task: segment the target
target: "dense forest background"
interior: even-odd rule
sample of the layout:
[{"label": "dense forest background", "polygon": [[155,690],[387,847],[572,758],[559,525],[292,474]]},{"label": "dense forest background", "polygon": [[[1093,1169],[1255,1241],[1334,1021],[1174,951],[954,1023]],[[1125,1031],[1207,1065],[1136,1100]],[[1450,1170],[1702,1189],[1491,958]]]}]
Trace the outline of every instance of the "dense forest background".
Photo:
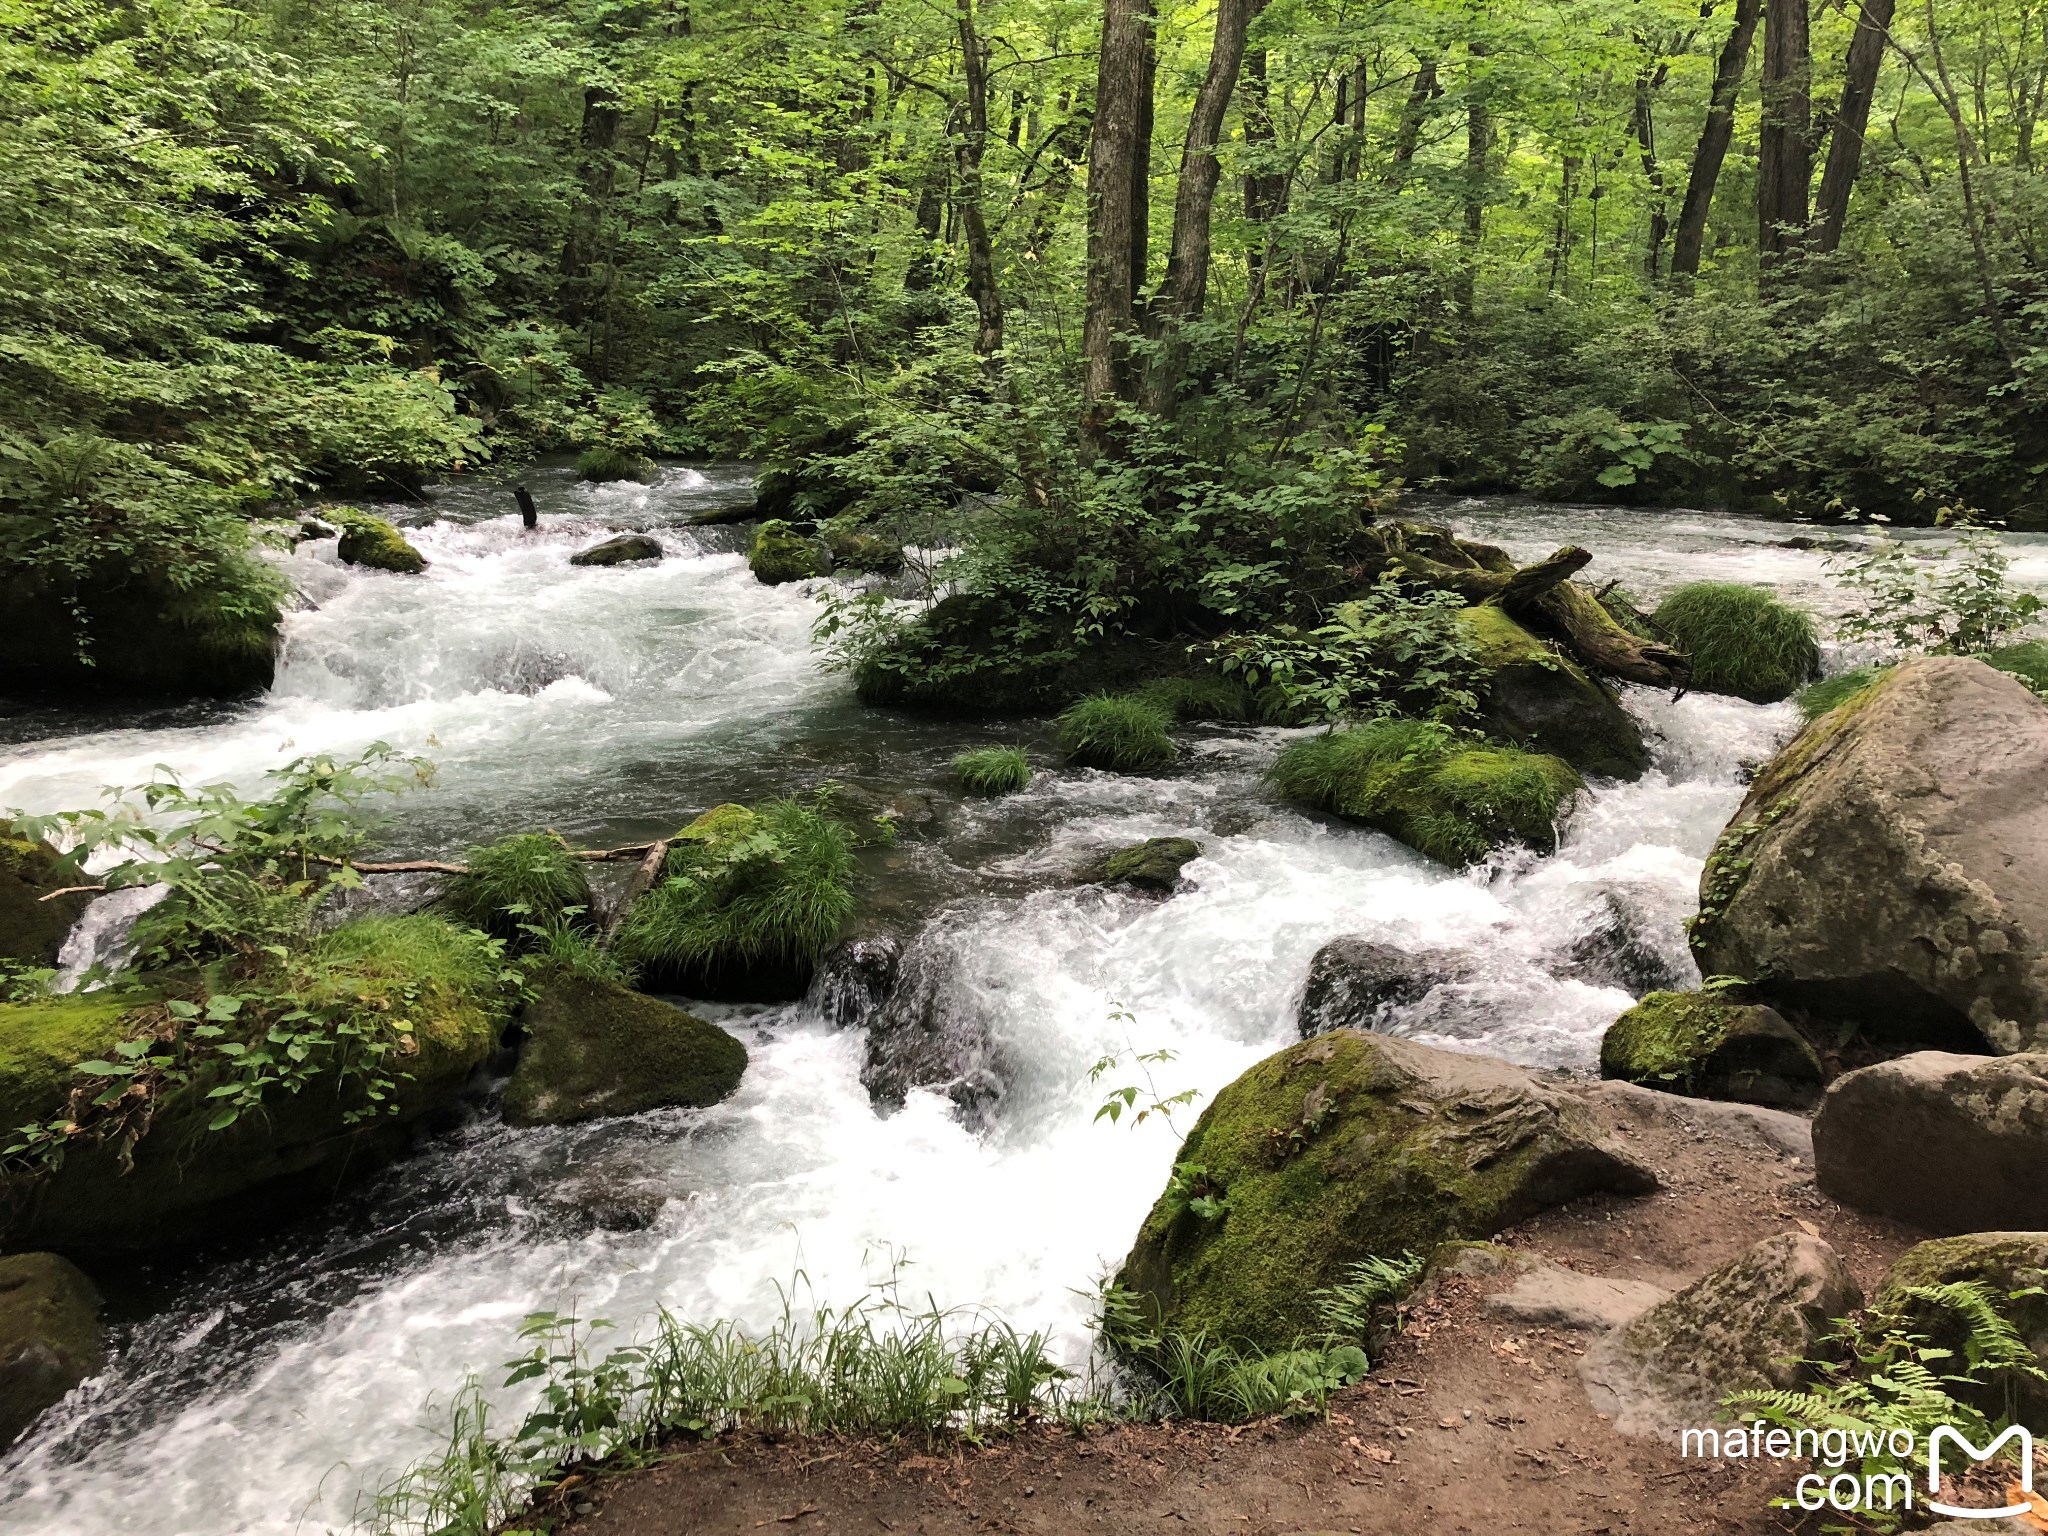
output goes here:
[{"label": "dense forest background", "polygon": [[[782,467],[791,506],[905,520],[946,515],[961,488],[1011,492],[1027,512],[1096,508],[1095,538],[1173,541],[1196,505],[1285,522],[1292,506],[1377,495],[1387,483],[1930,518],[1956,504],[2038,527],[2046,468],[2048,190],[2034,161],[2048,79],[2048,6],[2013,0],[1574,0],[1512,6],[1464,0],[543,0],[0,0],[0,567],[62,596],[119,570],[256,608],[275,594],[228,590],[246,516],[308,491],[390,497],[439,472],[561,447],[755,456]],[[1238,543],[1222,584],[1259,579]],[[1144,527],[1101,523],[1142,502]]]}]

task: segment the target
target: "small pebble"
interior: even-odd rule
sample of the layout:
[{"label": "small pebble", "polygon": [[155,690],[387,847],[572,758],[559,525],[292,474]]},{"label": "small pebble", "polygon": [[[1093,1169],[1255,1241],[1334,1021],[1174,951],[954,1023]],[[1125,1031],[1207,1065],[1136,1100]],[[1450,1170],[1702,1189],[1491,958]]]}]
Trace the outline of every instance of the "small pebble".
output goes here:
[{"label": "small pebble", "polygon": [[1033,1497],[1035,1493],[1035,1488],[1030,1485],[1026,1485],[1022,1491],[1025,1498]]}]

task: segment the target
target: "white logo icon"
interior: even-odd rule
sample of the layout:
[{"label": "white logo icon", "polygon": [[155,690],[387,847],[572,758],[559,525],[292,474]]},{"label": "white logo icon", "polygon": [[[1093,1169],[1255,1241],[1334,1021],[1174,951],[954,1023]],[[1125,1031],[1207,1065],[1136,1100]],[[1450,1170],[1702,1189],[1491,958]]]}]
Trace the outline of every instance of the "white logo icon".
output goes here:
[{"label": "white logo icon", "polygon": [[[1928,1438],[1928,1486],[1930,1494],[1939,1494],[1941,1473],[1941,1447],[1944,1439],[1950,1439],[1974,1461],[1987,1462],[2008,1441],[2017,1438],[2020,1463],[2019,1485],[2022,1491],[2031,1494],[2033,1486],[2033,1443],[2031,1433],[2023,1426],[2013,1425],[1980,1450],[1951,1426],[1943,1425],[1934,1429]],[[2032,1506],[2027,1501],[1994,1509],[1965,1508],[1947,1505],[1931,1499],[1927,1508],[1942,1515],[1962,1519],[1988,1519],[2009,1517],[2028,1513]]]}]

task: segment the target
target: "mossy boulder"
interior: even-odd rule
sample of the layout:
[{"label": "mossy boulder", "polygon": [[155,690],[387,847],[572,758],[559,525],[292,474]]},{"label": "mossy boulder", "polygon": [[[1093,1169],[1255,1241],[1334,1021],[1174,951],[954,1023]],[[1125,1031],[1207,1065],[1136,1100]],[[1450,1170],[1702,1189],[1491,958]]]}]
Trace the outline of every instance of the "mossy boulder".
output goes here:
[{"label": "mossy boulder", "polygon": [[526,1039],[504,1099],[504,1118],[512,1125],[564,1124],[667,1107],[705,1107],[728,1097],[738,1085],[748,1060],[744,1045],[727,1032],[665,1002],[603,982],[566,978],[548,983],[524,1014]]},{"label": "mossy boulder", "polygon": [[1901,664],[1811,723],[1760,772],[1705,865],[1690,943],[1702,974],[1750,977],[1761,1000],[1884,1040],[1958,1050],[2024,1051],[2048,1045],[2048,819],[2041,788],[2048,780],[2048,704],[2014,679],[1972,658],[1924,657]]},{"label": "mossy boulder", "polygon": [[27,576],[0,577],[0,693],[30,697],[232,697],[269,687],[273,679],[284,586],[274,572],[252,556],[222,561],[209,579],[191,587],[178,587],[167,575],[98,569],[61,588]]},{"label": "mossy boulder", "polygon": [[1295,741],[1283,751],[1271,774],[1283,797],[1373,826],[1431,858],[1454,867],[1476,863],[1503,845],[1520,842],[1543,854],[1556,851],[1559,821],[1584,785],[1576,771],[1560,758],[1462,737],[1422,721],[1388,719]]},{"label": "mossy boulder", "polygon": [[575,463],[575,474],[583,481],[595,483],[627,482],[652,483],[658,476],[659,468],[655,461],[643,454],[629,449],[601,445],[587,448],[580,452]]},{"label": "mossy boulder", "polygon": [[1646,768],[1650,757],[1639,728],[1613,694],[1555,646],[1539,639],[1496,605],[1479,605],[1463,609],[1458,618],[1472,641],[1486,681],[1480,702],[1480,717],[1488,732],[1518,745],[1561,758],[1583,772],[1625,780],[1636,780]]},{"label": "mossy boulder", "polygon": [[889,576],[899,575],[905,568],[906,556],[902,546],[887,539],[859,529],[828,528],[823,537],[835,569]]},{"label": "mossy boulder", "polygon": [[1662,601],[1653,615],[1653,627],[1684,652],[1690,663],[1689,685],[1699,691],[1734,695],[1758,703],[1776,702],[1792,696],[1819,674],[1820,652],[1814,621],[1808,613],[1784,603],[1765,589],[1733,583],[1697,582],[1678,588]]},{"label": "mossy boulder", "polygon": [[42,899],[66,884],[57,873],[59,854],[45,843],[19,836],[10,824],[0,820],[0,961],[11,961],[33,967],[54,967],[62,942],[92,897],[82,892]]},{"label": "mossy boulder", "polygon": [[[2048,1371],[2048,1231],[1985,1231],[1922,1242],[1904,1253],[1885,1275],[1874,1306],[1962,1359],[1968,1329],[1964,1318],[1953,1309],[1905,1294],[1913,1289],[1973,1281],[1990,1289],[1998,1311],[2015,1326],[2041,1368]],[[1957,1394],[1995,1416],[2006,1408],[1999,1398],[2008,1383],[2018,1390],[2017,1418],[2038,1433],[2048,1430],[2048,1385],[2001,1373],[2004,1379],[1974,1393],[1965,1388]]]},{"label": "mossy boulder", "polygon": [[104,1338],[99,1319],[100,1296],[88,1277],[67,1260],[54,1254],[37,1252],[0,1257],[0,1451],[4,1451],[45,1411],[104,1365]]},{"label": "mossy boulder", "polygon": [[1609,1026],[1601,1045],[1602,1076],[1700,1098],[1729,1100],[1789,1109],[1808,1109],[1818,1103],[1824,1086],[1821,1063],[1810,1045],[1774,1009],[1705,992],[1658,992],[1649,994]]},{"label": "mossy boulder", "polygon": [[629,532],[621,534],[570,556],[569,564],[579,567],[608,567],[631,563],[660,561],[665,554],[659,540],[649,535]]},{"label": "mossy boulder", "polygon": [[[1262,1061],[1215,1096],[1177,1154],[1177,1177],[1147,1218],[1117,1280],[1163,1326],[1273,1348],[1289,1346],[1314,1323],[1310,1291],[1339,1281],[1346,1267],[1368,1257],[1426,1253],[1445,1240],[1484,1238],[1548,1208],[1597,1191],[1642,1195],[1658,1187],[1653,1172],[1605,1140],[1591,1113],[1574,1098],[1505,1063],[1435,1049],[1399,1038],[1342,1030],[1296,1045]],[[1206,1220],[1181,1197],[1196,1178],[1222,1208]]]},{"label": "mossy boulder", "polygon": [[1181,886],[1183,867],[1202,855],[1201,845],[1193,840],[1181,837],[1158,837],[1111,852],[1095,868],[1091,877],[1101,883],[1126,885],[1161,894],[1170,894]]},{"label": "mossy boulder", "polygon": [[[133,1249],[177,1243],[301,1208],[309,1194],[331,1190],[344,1173],[368,1169],[403,1146],[414,1123],[449,1104],[495,1050],[506,1015],[498,960],[475,934],[426,914],[350,922],[315,941],[330,986],[351,998],[367,1025],[408,1024],[388,1113],[356,1120],[366,1103],[359,1083],[319,1077],[296,1094],[271,1094],[260,1113],[246,1113],[224,1130],[207,1129],[218,1103],[206,1097],[216,1079],[203,1073],[165,1096],[125,1171],[116,1144],[74,1140],[55,1172],[17,1178],[1,1191],[0,1240],[65,1249]],[[114,1058],[117,1046],[159,1015],[156,997],[144,991],[109,991],[0,1006],[0,1125],[10,1128],[62,1119],[80,1061]]]},{"label": "mossy boulder", "polygon": [[789,524],[780,520],[770,520],[759,525],[750,548],[748,563],[757,580],[770,585],[799,581],[826,574],[830,567],[829,556],[819,542],[798,532]]},{"label": "mossy boulder", "polygon": [[338,557],[345,563],[401,574],[416,574],[425,570],[429,562],[390,522],[360,512],[350,511],[338,516],[342,529],[338,545]]}]

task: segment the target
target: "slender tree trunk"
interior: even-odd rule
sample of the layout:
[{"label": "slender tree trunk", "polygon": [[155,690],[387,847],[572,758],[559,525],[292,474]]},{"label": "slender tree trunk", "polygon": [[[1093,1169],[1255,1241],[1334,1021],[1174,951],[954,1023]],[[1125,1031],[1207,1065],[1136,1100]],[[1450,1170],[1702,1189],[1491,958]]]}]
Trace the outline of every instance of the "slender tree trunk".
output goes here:
[{"label": "slender tree trunk", "polygon": [[1732,32],[1721,50],[1711,91],[1709,110],[1695,151],[1673,243],[1671,270],[1675,274],[1697,274],[1714,191],[1732,136],[1734,110],[1761,13],[1762,0],[1737,0]]},{"label": "slender tree trunk", "polygon": [[1179,323],[1203,314],[1211,253],[1211,216],[1221,168],[1217,153],[1228,107],[1243,65],[1248,27],[1265,0],[1219,0],[1210,60],[1189,115],[1176,193],[1169,259],[1153,316],[1166,341],[1148,391],[1151,410],[1170,415],[1187,357],[1179,335]]},{"label": "slender tree trunk", "polygon": [[612,194],[616,177],[615,148],[621,117],[621,104],[609,87],[592,86],[586,89],[579,140],[579,177],[581,188],[561,256],[560,274],[573,285],[586,278],[597,251],[598,236],[606,205]]},{"label": "slender tree trunk", "polygon": [[1149,159],[1148,122],[1142,111],[1150,46],[1150,0],[1106,0],[1089,158],[1086,305],[1082,340],[1084,393],[1090,404],[1088,428],[1098,447],[1111,402],[1123,395],[1126,339],[1133,328],[1133,251],[1137,246],[1134,165]]},{"label": "slender tree trunk", "polygon": [[1430,102],[1440,92],[1437,61],[1433,59],[1418,60],[1417,74],[1403,111],[1387,176],[1387,185],[1398,186],[1404,181],[1412,165]]},{"label": "slender tree trunk", "polygon": [[1477,77],[1478,63],[1486,57],[1486,48],[1476,43],[1470,45],[1471,62],[1468,66],[1468,113],[1464,195],[1464,230],[1462,260],[1457,279],[1456,300],[1460,315],[1469,320],[1474,313],[1476,296],[1476,273],[1483,233],[1488,160],[1492,136],[1491,118],[1482,83]]},{"label": "slender tree trunk", "polygon": [[1828,154],[1817,197],[1815,238],[1818,250],[1830,253],[1838,248],[1854,183],[1857,177],[1877,79],[1896,0],[1863,0],[1857,26],[1847,54],[1843,91],[1834,120]]},{"label": "slender tree trunk", "polygon": [[968,255],[966,290],[976,306],[979,321],[975,349],[983,358],[991,358],[1003,345],[1004,315],[984,207],[982,163],[988,133],[987,90],[989,57],[986,44],[978,37],[972,0],[957,0],[957,15],[966,87],[965,132],[955,141],[959,215]]},{"label": "slender tree trunk", "polygon": [[1766,270],[1802,240],[1808,224],[1811,175],[1811,83],[1808,0],[1766,0],[1759,153],[1758,208],[1760,258]]},{"label": "slender tree trunk", "polygon": [[1150,160],[1155,121],[1155,95],[1157,64],[1155,0],[1145,0],[1137,144],[1130,168],[1132,183],[1131,301],[1134,313],[1149,276],[1150,192]]},{"label": "slender tree trunk", "polygon": [[1663,246],[1669,231],[1668,190],[1657,152],[1654,111],[1655,93],[1668,71],[1661,65],[1655,70],[1640,71],[1635,82],[1634,128],[1646,181],[1650,189],[1649,242],[1647,257],[1648,276],[1653,283],[1660,277]]}]

